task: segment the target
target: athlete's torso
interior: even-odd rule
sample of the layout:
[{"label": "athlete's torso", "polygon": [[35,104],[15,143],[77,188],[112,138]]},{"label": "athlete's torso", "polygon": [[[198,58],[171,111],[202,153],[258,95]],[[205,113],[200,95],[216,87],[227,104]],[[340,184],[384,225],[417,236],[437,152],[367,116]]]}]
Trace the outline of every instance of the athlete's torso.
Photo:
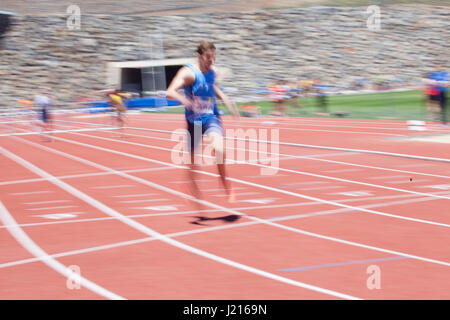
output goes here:
[{"label": "athlete's torso", "polygon": [[185,66],[189,68],[195,73],[195,80],[193,84],[184,87],[184,93],[193,103],[192,107],[186,108],[185,113],[186,119],[191,122],[200,121],[204,122],[213,116],[218,116],[218,111],[216,101],[214,86],[215,82],[215,72],[211,69],[205,74],[201,72],[198,68],[190,64]]}]

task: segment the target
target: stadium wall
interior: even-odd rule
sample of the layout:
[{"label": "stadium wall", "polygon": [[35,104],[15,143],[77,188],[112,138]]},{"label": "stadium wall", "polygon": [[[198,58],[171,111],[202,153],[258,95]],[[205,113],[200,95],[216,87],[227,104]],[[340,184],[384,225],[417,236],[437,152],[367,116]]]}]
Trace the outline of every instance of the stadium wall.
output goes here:
[{"label": "stadium wall", "polygon": [[28,98],[34,94],[38,86],[52,86],[60,102],[72,102],[75,97],[92,95],[95,90],[103,90],[107,84],[107,63],[116,62],[187,58],[195,57],[195,46],[201,39],[208,39],[214,42],[218,48],[216,66],[229,68],[231,73],[219,80],[224,88],[232,88],[235,94],[246,95],[275,81],[314,78],[330,85],[349,86],[356,76],[370,78],[386,75],[393,75],[408,86],[420,85],[421,76],[439,66],[448,67],[448,54],[450,50],[450,7],[409,6],[381,7],[379,31],[369,27],[373,20],[366,7],[354,8],[314,7],[298,9],[262,10],[247,12],[207,13],[154,16],[86,15],[81,12],[79,29],[70,25],[69,15],[29,16],[13,15],[10,28],[3,36],[3,44],[0,50],[0,107],[11,106],[19,99]]}]

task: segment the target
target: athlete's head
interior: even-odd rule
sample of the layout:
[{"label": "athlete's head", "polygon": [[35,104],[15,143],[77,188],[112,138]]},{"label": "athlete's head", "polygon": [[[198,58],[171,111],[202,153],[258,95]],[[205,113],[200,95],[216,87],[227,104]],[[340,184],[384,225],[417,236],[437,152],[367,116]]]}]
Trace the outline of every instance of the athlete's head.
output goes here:
[{"label": "athlete's head", "polygon": [[215,61],[215,55],[216,49],[214,44],[210,42],[206,41],[201,41],[197,48],[197,52],[199,61],[199,65],[201,69],[205,69],[201,71],[205,71],[211,68]]}]

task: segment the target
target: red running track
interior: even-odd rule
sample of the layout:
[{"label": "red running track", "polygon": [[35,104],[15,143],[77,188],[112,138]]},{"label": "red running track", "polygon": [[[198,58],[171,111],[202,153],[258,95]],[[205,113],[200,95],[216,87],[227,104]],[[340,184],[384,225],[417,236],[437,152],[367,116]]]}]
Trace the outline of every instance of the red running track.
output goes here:
[{"label": "red running track", "polygon": [[[229,163],[227,169],[238,198],[232,203],[227,202],[214,165],[203,165],[198,174],[198,182],[205,199],[200,203],[191,196],[186,169],[172,161],[173,149],[178,142],[170,139],[175,129],[184,129],[183,116],[163,114],[129,114],[127,126],[120,136],[116,130],[98,130],[106,124],[101,118],[56,118],[52,142],[44,141],[27,126],[17,122],[14,133],[0,134],[1,169],[0,246],[0,298],[5,299],[380,299],[449,299],[450,235],[450,216],[448,211],[450,196],[450,162],[448,144],[415,140],[419,137],[450,135],[448,128],[429,125],[426,132],[409,131],[405,122],[332,119],[254,118],[235,120],[224,116],[224,127],[228,129],[278,130],[280,144],[273,150],[278,160],[267,163]],[[82,278],[71,278],[70,270],[78,270]],[[227,151],[230,158],[239,146],[234,144]],[[261,169],[271,169],[272,175],[261,175]]]}]

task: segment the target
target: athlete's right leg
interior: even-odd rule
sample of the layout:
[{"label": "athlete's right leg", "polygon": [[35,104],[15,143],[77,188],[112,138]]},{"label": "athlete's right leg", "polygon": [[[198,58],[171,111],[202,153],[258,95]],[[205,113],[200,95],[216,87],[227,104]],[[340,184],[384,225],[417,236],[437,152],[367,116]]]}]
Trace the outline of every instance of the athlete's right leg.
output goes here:
[{"label": "athlete's right leg", "polygon": [[[190,153],[190,162],[188,165],[189,169],[187,172],[188,178],[190,181],[190,187],[191,185],[190,193],[197,199],[202,200],[203,198],[202,194],[198,186],[197,181],[197,171],[200,165],[201,157],[198,156],[198,152],[201,152],[201,142],[203,133],[202,130],[202,124],[200,123],[195,124],[191,122],[187,122],[188,138],[188,149]],[[196,202],[197,209],[202,210],[204,209],[200,203]]]}]

